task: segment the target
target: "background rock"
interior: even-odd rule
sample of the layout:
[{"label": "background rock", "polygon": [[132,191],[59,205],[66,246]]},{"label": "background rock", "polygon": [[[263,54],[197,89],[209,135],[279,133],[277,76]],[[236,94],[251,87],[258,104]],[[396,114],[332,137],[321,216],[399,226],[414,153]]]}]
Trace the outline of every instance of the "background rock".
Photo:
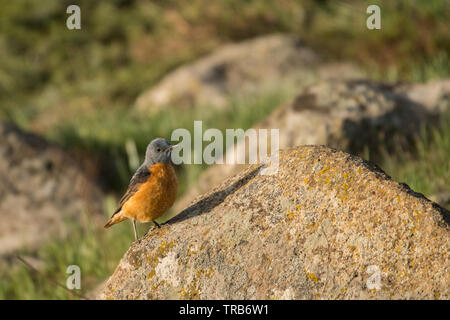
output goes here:
[{"label": "background rock", "polygon": [[[371,158],[376,159],[376,151],[379,146],[395,147],[402,146],[408,147],[413,138],[420,132],[421,126],[428,124],[436,124],[440,113],[449,111],[450,93],[449,80],[418,85],[402,85],[398,86],[364,80],[332,80],[322,81],[305,89],[292,101],[275,109],[265,120],[258,124],[253,128],[279,128],[280,142],[280,148],[287,148],[295,146],[311,144],[318,145],[325,145],[355,153],[361,153],[367,145],[371,149]],[[179,212],[198,195],[206,192],[227,178],[243,169],[244,165],[214,165],[207,169],[200,177],[196,184],[187,191],[176,203],[174,212]]]},{"label": "background rock", "polygon": [[409,99],[423,106],[427,109],[432,112],[445,112],[449,110],[450,98],[450,79],[444,79],[440,80],[432,81],[422,84],[415,84],[401,85],[396,88],[397,93],[406,95]]},{"label": "background rock", "polygon": [[297,81],[301,83],[309,84],[319,75],[324,78],[328,78],[348,76],[353,77],[361,74],[357,68],[349,64],[341,63],[326,65],[319,65],[319,59],[315,53],[291,36],[280,34],[259,37],[236,44],[227,45],[192,63],[181,67],[166,76],[154,87],[140,95],[136,101],[136,108],[148,112],[156,112],[167,106],[182,108],[203,105],[218,107],[224,107],[231,96],[247,93],[256,92],[266,86],[284,81]]},{"label": "background rock", "polygon": [[[279,172],[275,175],[261,175],[261,168],[254,164],[203,196],[160,229],[154,229],[139,242],[134,242],[99,295],[100,299],[367,299],[449,299],[449,212],[409,189],[406,185],[393,181],[377,167],[357,157],[321,146],[305,146],[281,152]],[[370,286],[375,271],[380,273],[379,290]]]},{"label": "background rock", "polygon": [[[79,222],[83,213],[99,213],[102,208],[102,192],[80,169],[72,158],[59,148],[50,144],[42,138],[33,134],[24,132],[13,124],[0,122],[0,216],[2,220],[0,227],[0,255],[10,253],[22,247],[35,248],[52,234],[62,236],[69,230],[63,226],[63,221],[75,217]],[[89,215],[89,219],[95,218],[93,215]],[[104,215],[98,215],[100,219]]]}]

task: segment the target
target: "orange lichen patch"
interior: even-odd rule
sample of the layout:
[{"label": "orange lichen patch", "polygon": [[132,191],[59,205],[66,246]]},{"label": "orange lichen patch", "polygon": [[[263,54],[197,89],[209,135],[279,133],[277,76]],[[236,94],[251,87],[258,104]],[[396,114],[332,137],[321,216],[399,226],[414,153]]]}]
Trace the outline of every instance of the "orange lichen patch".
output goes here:
[{"label": "orange lichen patch", "polygon": [[201,269],[197,271],[197,274],[198,276],[203,275],[209,278],[211,278],[212,277],[214,273],[214,269],[211,267],[212,268],[205,269]]},{"label": "orange lichen patch", "polygon": [[186,252],[186,256],[190,257],[193,254],[197,254],[198,252],[199,251],[195,250],[192,249],[194,245],[191,242],[188,246],[188,248]]},{"label": "orange lichen patch", "polygon": [[186,290],[184,286],[183,285],[179,293],[180,295],[180,299],[184,299],[189,300],[199,299],[199,295],[200,293],[196,286],[197,285],[190,285]]},{"label": "orange lichen patch", "polygon": [[315,274],[313,273],[311,273],[306,270],[304,270],[305,273],[309,279],[315,283],[317,283],[319,280]]},{"label": "orange lichen patch", "polygon": [[157,228],[158,234],[157,234],[159,238],[161,238],[168,232],[169,228]]},{"label": "orange lichen patch", "polygon": [[377,289],[369,289],[368,292],[375,296],[377,295]]},{"label": "orange lichen patch", "polygon": [[155,268],[156,268],[161,259],[165,257],[170,249],[174,246],[175,241],[166,242],[166,240],[162,241],[156,252],[156,254],[147,254],[146,259],[146,261],[149,266],[151,270],[148,274],[147,272],[146,278],[149,279],[153,278],[156,274]]},{"label": "orange lichen patch", "polygon": [[158,249],[158,254],[160,257],[164,257],[169,250],[174,246],[175,242],[176,241],[172,241],[166,242],[165,240],[163,241],[162,241]]},{"label": "orange lichen patch", "polygon": [[149,279],[153,278],[156,274],[156,267],[158,264],[160,260],[158,257],[155,257],[151,255],[150,255],[146,257],[146,261],[150,268],[150,272],[147,273],[146,278]]},{"label": "orange lichen patch", "polygon": [[319,224],[316,222],[308,224],[305,226],[308,230],[309,228],[310,233],[312,233],[318,229]]},{"label": "orange lichen patch", "polygon": [[265,254],[263,254],[262,259],[264,264],[271,265],[273,262],[273,257],[271,256],[267,253]]},{"label": "orange lichen patch", "polygon": [[184,284],[179,292],[180,296],[181,299],[199,299],[200,295],[200,292],[198,288],[198,284],[201,277],[203,276],[209,279],[213,276],[214,272],[214,270],[212,267],[208,269],[200,269],[196,271],[193,279],[189,285],[185,288]]},{"label": "orange lichen patch", "polygon": [[152,284],[151,287],[152,292],[159,290],[162,287],[170,287],[171,285],[165,280],[161,280],[160,282]]},{"label": "orange lichen patch", "polygon": [[222,243],[224,247],[232,247],[234,244],[234,242],[232,238],[231,237],[229,238],[225,238],[221,239],[221,243]]},{"label": "orange lichen patch", "polygon": [[155,269],[153,269],[147,274],[146,278],[147,276],[147,279],[149,279],[153,278],[156,274],[156,273]]},{"label": "orange lichen patch", "polygon": [[294,216],[294,212],[289,210],[286,214],[287,219],[292,219]]}]

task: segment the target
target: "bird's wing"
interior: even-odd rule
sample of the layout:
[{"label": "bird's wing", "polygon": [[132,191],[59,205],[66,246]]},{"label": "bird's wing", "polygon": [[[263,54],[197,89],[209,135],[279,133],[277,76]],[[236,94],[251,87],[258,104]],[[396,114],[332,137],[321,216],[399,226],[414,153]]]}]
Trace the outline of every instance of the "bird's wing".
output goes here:
[{"label": "bird's wing", "polygon": [[116,210],[113,215],[120,211],[125,202],[128,200],[140,189],[141,185],[145,183],[148,179],[150,175],[150,172],[147,166],[141,166],[136,172],[131,179],[128,187],[127,190],[120,200],[118,208]]}]

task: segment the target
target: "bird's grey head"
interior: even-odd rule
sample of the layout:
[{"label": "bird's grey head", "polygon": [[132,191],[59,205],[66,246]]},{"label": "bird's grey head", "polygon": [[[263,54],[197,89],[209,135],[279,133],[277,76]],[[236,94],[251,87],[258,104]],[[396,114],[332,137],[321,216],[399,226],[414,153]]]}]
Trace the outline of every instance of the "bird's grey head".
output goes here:
[{"label": "bird's grey head", "polygon": [[173,147],[166,139],[160,138],[156,138],[147,146],[145,158],[145,164],[152,165],[158,163],[171,163],[171,154]]}]

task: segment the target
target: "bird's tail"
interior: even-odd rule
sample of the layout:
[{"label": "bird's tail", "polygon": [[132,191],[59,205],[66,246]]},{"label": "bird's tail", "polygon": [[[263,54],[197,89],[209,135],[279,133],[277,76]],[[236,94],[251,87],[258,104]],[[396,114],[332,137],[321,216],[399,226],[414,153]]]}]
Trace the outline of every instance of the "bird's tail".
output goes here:
[{"label": "bird's tail", "polygon": [[122,216],[120,212],[115,213],[110,219],[104,226],[104,228],[108,228],[115,224],[116,224],[123,221],[127,219],[126,217]]}]

